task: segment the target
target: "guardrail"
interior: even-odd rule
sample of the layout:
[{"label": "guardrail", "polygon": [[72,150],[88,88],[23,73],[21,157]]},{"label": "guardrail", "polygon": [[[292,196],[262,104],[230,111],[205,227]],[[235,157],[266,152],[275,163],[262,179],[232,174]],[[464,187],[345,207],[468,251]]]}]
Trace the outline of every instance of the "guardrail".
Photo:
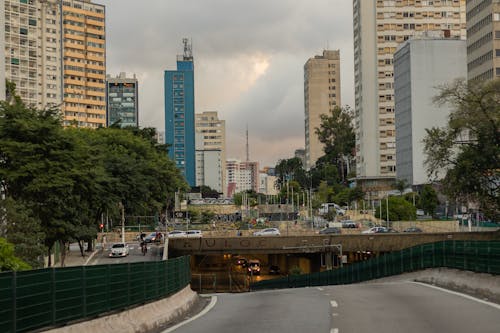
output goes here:
[{"label": "guardrail", "polygon": [[311,286],[348,284],[360,282],[430,268],[444,267],[500,275],[500,241],[444,241],[419,245],[399,251],[389,253],[364,261],[355,263],[344,268],[302,275],[292,275],[282,278],[257,282],[251,285],[251,290],[304,287]]},{"label": "guardrail", "polygon": [[112,311],[116,311],[169,296],[182,289],[190,283],[191,277],[189,255],[164,261],[115,264],[53,268],[25,271],[0,273],[0,332],[25,332],[45,327],[59,325],[82,319],[96,317]]}]

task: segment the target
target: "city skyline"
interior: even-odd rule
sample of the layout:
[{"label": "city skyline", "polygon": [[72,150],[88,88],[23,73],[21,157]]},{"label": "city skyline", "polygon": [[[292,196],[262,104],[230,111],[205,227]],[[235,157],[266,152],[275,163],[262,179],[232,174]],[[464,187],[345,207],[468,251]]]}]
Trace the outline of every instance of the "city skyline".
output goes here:
[{"label": "city skyline", "polygon": [[[245,159],[245,129],[248,124],[250,147],[250,159],[264,165],[274,166],[278,160],[293,157],[295,149],[304,148],[304,121],[303,66],[312,55],[321,53],[325,49],[339,49],[343,55],[341,65],[342,98],[343,104],[353,106],[352,0],[343,0],[333,3],[322,0],[310,2],[290,1],[239,3],[220,1],[183,3],[179,2],[149,1],[145,7],[143,3],[127,0],[116,2],[107,1],[97,1],[106,6],[107,46],[107,73],[136,72],[139,82],[141,100],[140,121],[141,127],[155,127],[160,131],[164,130],[162,76],[163,70],[174,67],[175,55],[183,53],[179,41],[185,37],[192,39],[195,67],[196,114],[211,110],[218,110],[221,118],[226,120],[227,132],[227,157]],[[128,14],[134,12],[134,21],[128,20]]]}]

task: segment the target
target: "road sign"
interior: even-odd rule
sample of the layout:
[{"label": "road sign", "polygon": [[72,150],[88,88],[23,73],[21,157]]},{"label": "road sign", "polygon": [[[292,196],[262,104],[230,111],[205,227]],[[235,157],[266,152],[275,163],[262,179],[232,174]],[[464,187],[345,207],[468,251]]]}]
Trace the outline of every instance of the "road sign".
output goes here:
[{"label": "road sign", "polygon": [[178,211],[174,212],[174,217],[177,218],[186,218],[187,214],[187,212],[185,211]]}]

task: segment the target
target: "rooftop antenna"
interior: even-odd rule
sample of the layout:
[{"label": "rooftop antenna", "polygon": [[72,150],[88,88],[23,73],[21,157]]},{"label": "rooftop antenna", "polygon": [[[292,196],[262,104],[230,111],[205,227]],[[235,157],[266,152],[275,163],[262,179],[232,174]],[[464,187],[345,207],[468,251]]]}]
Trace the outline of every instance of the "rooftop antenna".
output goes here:
[{"label": "rooftop antenna", "polygon": [[249,162],[250,161],[249,154],[249,147],[248,130],[248,123],[246,126],[246,162]]},{"label": "rooftop antenna", "polygon": [[183,38],[182,40],[184,47],[184,51],[183,55],[185,60],[191,59],[193,58],[192,51],[192,44],[189,40],[188,38]]}]

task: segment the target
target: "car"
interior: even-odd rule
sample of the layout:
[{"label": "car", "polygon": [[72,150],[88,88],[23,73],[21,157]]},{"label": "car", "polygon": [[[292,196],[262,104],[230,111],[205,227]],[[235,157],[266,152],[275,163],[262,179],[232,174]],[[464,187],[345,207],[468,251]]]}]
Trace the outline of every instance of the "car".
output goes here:
[{"label": "car", "polygon": [[202,231],[200,230],[190,230],[186,231],[186,237],[191,238],[201,238],[202,236]]},{"label": "car", "polygon": [[256,259],[250,259],[248,262],[247,269],[247,273],[250,275],[260,275],[261,269],[261,265],[260,260]]},{"label": "car", "polygon": [[111,247],[109,255],[109,257],[124,257],[128,255],[129,255],[129,248],[127,244],[125,243],[114,243]]},{"label": "car", "polygon": [[184,231],[178,230],[175,230],[168,232],[168,238],[175,238],[186,237],[186,232]]},{"label": "car", "polygon": [[239,266],[245,267],[247,266],[248,260],[246,258],[242,257],[236,257],[235,260],[235,264]]},{"label": "car", "polygon": [[160,239],[157,239],[157,237],[159,234],[159,233],[155,231],[156,232],[152,232],[149,234],[144,238],[144,242],[148,243],[152,243],[158,241],[160,241]]},{"label": "car", "polygon": [[254,232],[253,235],[256,236],[280,236],[280,232],[279,229],[275,228],[267,228]]},{"label": "car", "polygon": [[279,275],[281,272],[279,266],[275,265],[271,265],[269,269],[269,274],[275,275]]},{"label": "car", "polygon": [[410,227],[406,229],[405,228],[404,232],[414,233],[418,233],[423,232],[422,229],[421,229],[417,227]]},{"label": "car", "polygon": [[387,233],[388,231],[389,230],[385,227],[375,226],[377,227],[373,227],[367,230],[362,231],[363,234],[367,234],[382,233]]},{"label": "car", "polygon": [[341,232],[341,230],[339,228],[335,227],[328,227],[319,231],[319,234],[340,234]]},{"label": "car", "polygon": [[351,220],[345,220],[341,222],[342,224],[342,228],[356,228],[358,227],[357,223]]}]

